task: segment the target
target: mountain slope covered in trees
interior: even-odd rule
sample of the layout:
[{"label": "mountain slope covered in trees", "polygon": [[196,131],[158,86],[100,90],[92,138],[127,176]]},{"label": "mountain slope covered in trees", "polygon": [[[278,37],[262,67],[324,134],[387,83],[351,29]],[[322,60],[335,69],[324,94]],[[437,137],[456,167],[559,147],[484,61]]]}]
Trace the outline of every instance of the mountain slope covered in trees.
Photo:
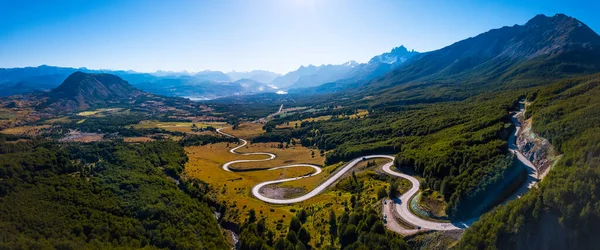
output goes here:
[{"label": "mountain slope covered in trees", "polygon": [[16,249],[45,249],[134,248],[207,249],[224,249],[228,246],[209,207],[204,203],[189,196],[178,188],[174,180],[170,180],[163,171],[168,170],[175,174],[180,173],[187,158],[182,148],[176,143],[167,141],[142,144],[130,144],[105,142],[82,145],[78,144],[66,145],[37,141],[16,143],[0,142],[0,177],[2,181],[0,185],[0,228],[1,248]]},{"label": "mountain slope covered in trees", "polygon": [[595,75],[574,79],[563,80],[544,88],[539,89],[529,95],[529,100],[534,102],[528,109],[528,114],[533,120],[533,131],[546,138],[563,154],[562,158],[541,183],[538,189],[534,189],[523,198],[509,203],[485,215],[467,230],[461,243],[461,248],[468,249],[494,248],[505,249],[523,249],[527,248],[542,249],[564,249],[568,248],[579,249],[596,249],[600,241],[596,234],[600,220],[600,146],[600,102],[597,98],[600,94],[600,75]]}]

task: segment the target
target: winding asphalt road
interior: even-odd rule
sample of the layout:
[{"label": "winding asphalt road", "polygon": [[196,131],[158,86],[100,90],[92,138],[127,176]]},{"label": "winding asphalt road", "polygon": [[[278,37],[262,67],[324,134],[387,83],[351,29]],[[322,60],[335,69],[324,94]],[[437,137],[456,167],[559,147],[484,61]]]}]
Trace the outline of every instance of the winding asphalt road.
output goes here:
[{"label": "winding asphalt road", "polygon": [[[252,188],[252,194],[259,199],[266,202],[274,204],[288,204],[300,202],[307,200],[317,195],[323,191],[360,162],[364,160],[378,158],[390,159],[391,161],[383,165],[383,171],[390,175],[395,176],[409,180],[412,185],[411,189],[403,194],[385,207],[384,214],[387,218],[394,218],[393,212],[391,208],[392,206],[403,221],[421,228],[421,230],[449,230],[462,229],[471,225],[477,218],[462,221],[452,222],[440,222],[423,219],[412,213],[409,208],[410,199],[419,191],[420,184],[418,180],[411,176],[391,170],[395,157],[387,155],[370,155],[357,158],[350,162],[328,179],[310,192],[300,197],[288,199],[275,199],[263,196],[260,192],[261,188],[267,185],[297,180],[317,175],[322,172],[321,168],[317,166],[308,164],[297,164],[275,167],[267,169],[260,169],[265,171],[296,167],[311,167],[315,169],[315,172],[303,176],[263,182],[258,184]],[[524,110],[523,104],[520,111],[513,115],[512,121],[516,128],[514,133],[509,137],[509,149],[527,169],[528,175],[527,179],[512,196],[508,198],[505,202],[520,197],[538,182],[537,175],[537,170],[533,164],[525,157],[520,153],[516,144],[516,138],[521,128],[517,118]],[[257,162],[268,161],[276,158],[276,155],[269,153],[239,153],[235,151],[243,147],[248,144],[245,139],[238,138],[242,144],[230,150],[231,153],[242,155],[266,155],[268,158],[257,160],[236,160],[225,163],[222,167],[226,171],[236,171],[229,167],[233,164],[247,162]],[[405,234],[408,232],[417,230],[404,229],[396,222],[386,224],[388,228],[399,233]],[[217,129],[217,132],[229,137],[235,137],[221,131],[221,129]]]},{"label": "winding asphalt road", "polygon": [[[400,216],[402,220],[408,223],[424,229],[439,230],[449,230],[462,229],[470,226],[475,221],[479,219],[477,217],[462,221],[455,221],[445,223],[422,219],[411,212],[409,207],[411,198],[419,191],[419,181],[412,176],[393,171],[390,168],[392,164],[385,164],[382,169],[388,174],[407,179],[412,183],[411,189],[400,197],[386,205],[394,208]],[[528,177],[514,193],[506,199],[503,203],[519,198],[532,188],[539,182],[537,169],[530,160],[525,157],[519,150],[516,144],[516,139],[521,129],[521,125],[518,120],[519,116],[523,115],[525,105],[521,102],[520,110],[511,116],[511,121],[515,126],[515,132],[509,136],[508,145],[510,151],[517,156],[518,161],[525,167]],[[415,230],[408,230],[398,227],[397,223],[391,223],[387,225],[389,229],[405,234]],[[388,218],[395,218],[390,208],[384,208],[384,215]]]},{"label": "winding asphalt road", "polygon": [[[308,175],[296,177],[263,182],[258,184],[252,188],[252,194],[259,199],[266,202],[274,204],[291,204],[307,200],[317,195],[323,191],[356,165],[364,159],[385,158],[392,160],[389,164],[393,164],[394,157],[386,155],[371,155],[355,159],[343,167],[343,168],[310,192],[302,196],[290,199],[275,199],[264,196],[260,192],[261,188],[267,185],[281,183],[289,181],[297,180],[317,175],[321,173],[322,169],[316,165],[306,164],[295,164],[276,167],[265,169],[260,169],[266,171],[286,168],[299,167],[312,167],[316,171]],[[230,150],[230,153],[242,155],[266,155],[270,158],[255,160],[236,160],[225,163],[222,167],[225,171],[236,171],[230,167],[232,164],[248,162],[255,162],[268,161],[273,159],[277,156],[271,153],[241,153],[235,152],[240,148],[244,147],[247,143],[245,139],[238,138],[242,143],[242,144]],[[229,134],[222,132],[221,129],[217,129],[217,132],[228,137],[235,137]]]}]

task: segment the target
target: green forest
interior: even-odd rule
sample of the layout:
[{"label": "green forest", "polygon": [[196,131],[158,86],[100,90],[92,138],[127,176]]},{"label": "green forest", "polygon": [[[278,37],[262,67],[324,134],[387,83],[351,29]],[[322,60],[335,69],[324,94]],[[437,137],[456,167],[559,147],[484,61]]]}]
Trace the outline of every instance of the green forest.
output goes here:
[{"label": "green forest", "polygon": [[[526,114],[533,119],[533,130],[549,140],[564,156],[552,169],[544,181],[540,183],[539,189],[534,189],[522,198],[499,207],[484,215],[466,231],[460,245],[460,249],[509,249],[519,246],[528,245],[534,248],[579,249],[591,249],[600,243],[595,229],[600,222],[600,203],[597,198],[600,193],[600,131],[598,127],[600,122],[600,75],[564,80],[532,92],[527,96],[533,103]],[[549,239],[544,241],[539,239]]]},{"label": "green forest", "polygon": [[254,210],[250,210],[250,215],[247,221],[242,226],[240,238],[240,250],[261,249],[291,250],[308,249],[336,249],[359,250],[371,249],[376,250],[400,250],[409,249],[409,247],[402,237],[392,232],[386,230],[379,214],[361,199],[360,193],[357,193],[351,197],[352,202],[347,204],[345,211],[338,216],[333,210],[329,210],[329,218],[313,218],[313,220],[320,221],[327,230],[331,240],[330,244],[324,246],[318,245],[314,246],[308,245],[312,237],[322,237],[319,242],[323,241],[324,235],[315,235],[311,236],[303,225],[312,214],[314,212],[310,210],[301,210],[292,218],[285,237],[274,239],[274,234],[272,230],[265,227],[265,223],[264,218],[257,221]]},{"label": "green forest", "polygon": [[[164,172],[180,173],[187,158],[181,146],[171,140],[141,144],[126,144],[118,142],[102,142],[86,144],[62,144],[37,139],[37,141],[13,143],[7,142],[0,143],[0,204],[0,249],[82,249],[115,248],[224,249],[229,248],[213,214],[206,203],[192,197],[180,189],[176,183],[177,176],[169,177]],[[2,141],[11,140],[15,138],[2,138]]]},{"label": "green forest", "polygon": [[255,138],[253,142],[268,141],[288,141],[292,138],[298,139],[302,145],[329,151],[326,155],[326,165],[374,153],[396,154],[396,167],[401,171],[415,173],[425,178],[422,188],[431,188],[443,194],[448,204],[446,213],[453,218],[466,218],[476,215],[495,201],[489,202],[480,207],[482,197],[491,192],[501,193],[497,200],[510,193],[510,189],[502,190],[506,184],[524,178],[525,172],[513,164],[507,148],[507,138],[514,128],[510,122],[510,112],[518,109],[519,94],[515,92],[507,92],[501,95],[496,94],[482,95],[458,102],[391,106],[369,109],[369,115],[361,119],[337,118],[340,114],[352,114],[355,109],[326,109],[316,112],[319,115],[336,115],[333,119],[314,122],[304,122],[296,129],[276,129],[274,125],[301,118],[303,116],[290,116],[274,120],[264,126],[269,132]]}]

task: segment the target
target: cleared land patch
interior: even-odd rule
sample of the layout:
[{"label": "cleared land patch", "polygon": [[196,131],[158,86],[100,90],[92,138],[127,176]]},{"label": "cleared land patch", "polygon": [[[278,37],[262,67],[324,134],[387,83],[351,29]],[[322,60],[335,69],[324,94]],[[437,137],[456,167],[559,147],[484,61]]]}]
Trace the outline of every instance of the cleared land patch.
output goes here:
[{"label": "cleared land patch", "polygon": [[156,140],[155,139],[147,137],[126,137],[122,139],[125,141],[123,142],[134,143],[141,143],[148,142]]},{"label": "cleared land patch", "polygon": [[115,114],[120,112],[124,110],[123,108],[100,108],[100,109],[84,111],[77,113],[78,116],[89,117],[103,117],[107,114]]},{"label": "cleared land patch", "polygon": [[42,123],[49,124],[58,124],[56,125],[63,124],[68,124],[72,122],[72,120],[65,116],[66,117],[62,117],[51,119],[46,120]]},{"label": "cleared land patch", "polygon": [[263,124],[259,123],[248,122],[239,124],[237,129],[233,130],[231,126],[223,128],[221,131],[228,134],[233,135],[233,136],[245,139],[249,139],[264,133],[265,132],[262,128]]},{"label": "cleared land patch", "polygon": [[216,129],[222,127],[227,123],[221,122],[200,122],[196,123],[192,122],[170,122],[150,121],[146,120],[132,126],[136,129],[140,129],[159,128],[174,132],[193,133],[203,133],[201,132],[196,132],[195,129],[199,129],[206,128],[210,126]]},{"label": "cleared land patch", "polygon": [[34,136],[38,135],[45,129],[47,129],[51,127],[50,125],[41,125],[37,126],[23,126],[8,128],[1,131],[0,132],[1,133],[15,135],[27,135]]},{"label": "cleared land patch", "polygon": [[64,137],[60,139],[59,140],[59,141],[64,142],[91,142],[100,141],[104,139],[104,134],[92,133],[84,133],[77,131],[71,131]]},{"label": "cleared land patch", "polygon": [[[293,128],[300,127],[301,123],[304,122],[313,122],[327,120],[331,119],[334,116],[330,115],[324,115],[326,116],[322,116],[307,118],[305,119],[292,121],[277,125],[277,128]],[[354,114],[350,115],[338,115],[337,118],[342,118],[347,117],[351,119],[363,118],[369,114],[368,110],[358,110],[358,112]]]}]

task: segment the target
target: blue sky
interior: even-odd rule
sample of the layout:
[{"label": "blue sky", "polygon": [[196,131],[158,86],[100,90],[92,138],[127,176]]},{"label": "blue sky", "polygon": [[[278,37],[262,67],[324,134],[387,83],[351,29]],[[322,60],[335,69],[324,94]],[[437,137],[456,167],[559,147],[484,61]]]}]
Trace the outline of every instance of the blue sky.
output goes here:
[{"label": "blue sky", "polygon": [[432,1],[424,0],[265,0],[163,1],[159,0],[69,1],[8,1],[0,1],[0,67],[36,66],[41,64],[99,69],[130,69],[143,72],[162,70],[180,71],[185,70],[193,72],[202,70],[241,71],[261,69],[284,73],[295,69],[302,65],[338,64],[351,60],[366,62],[373,56],[400,45],[419,51],[435,50],[494,28],[524,23],[538,13],[552,15],[562,13],[575,17],[596,31],[600,30],[600,20],[596,13],[600,6],[600,1],[539,1],[521,0],[499,1],[473,0]]}]

